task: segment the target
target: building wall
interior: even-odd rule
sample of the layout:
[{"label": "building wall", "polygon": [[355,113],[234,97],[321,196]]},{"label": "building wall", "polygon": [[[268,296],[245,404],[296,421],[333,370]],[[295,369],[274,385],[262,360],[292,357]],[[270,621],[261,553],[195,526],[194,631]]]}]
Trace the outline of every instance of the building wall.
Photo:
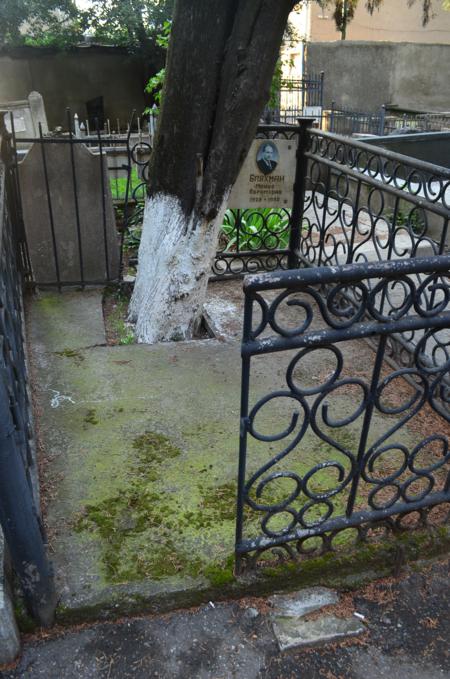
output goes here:
[{"label": "building wall", "polygon": [[395,105],[400,108],[424,111],[450,111],[450,80],[447,66],[450,62],[450,45],[440,44],[432,45],[428,44],[338,41],[340,42],[318,42],[307,44],[307,71],[313,73],[323,70],[325,74],[324,85],[324,104],[327,109],[334,100],[338,106],[366,111],[375,111],[383,104]]},{"label": "building wall", "polygon": [[301,78],[303,70],[303,50],[304,44],[308,37],[309,13],[309,5],[301,5],[300,9],[292,12],[289,17],[289,21],[296,33],[299,39],[296,44],[289,44],[282,48],[283,70],[283,76],[286,78]]},{"label": "building wall", "polygon": [[[385,0],[381,8],[370,15],[366,9],[364,0],[359,0],[354,19],[348,24],[346,39],[351,40],[431,43],[450,44],[450,12],[443,9],[440,0],[434,0],[433,5],[433,15],[426,27],[422,26],[422,3],[418,0],[409,8],[406,0]],[[310,7],[309,34],[308,39],[314,42],[339,40],[341,36],[337,30],[330,9],[322,10],[317,2],[311,2]]]},{"label": "building wall", "polygon": [[145,106],[143,65],[140,60],[129,55],[125,50],[116,48],[89,47],[75,49],[65,52],[58,52],[51,50],[29,49],[11,50],[0,54],[0,102],[25,99],[31,91],[39,91],[43,97],[50,130],[59,125],[66,125],[66,107],[70,107],[73,114],[77,112],[81,120],[86,117],[86,101],[103,95],[105,117],[110,118],[112,127],[118,117],[124,126],[134,107],[140,114]]},{"label": "building wall", "polygon": [[[406,0],[385,0],[380,10],[375,11],[373,15],[368,14],[365,5],[365,0],[359,0],[354,19],[348,24],[346,41],[407,42],[426,44],[450,44],[450,12],[443,9],[440,0],[434,0],[432,18],[426,26],[422,26],[422,2],[418,0],[409,8]],[[302,58],[303,42],[329,42],[341,40],[341,34],[336,29],[331,8],[322,9],[316,0],[311,0],[297,11],[290,14],[290,21],[296,29],[300,39],[298,45],[288,46],[284,51],[285,65],[283,73],[285,77],[298,78],[302,77]]]}]

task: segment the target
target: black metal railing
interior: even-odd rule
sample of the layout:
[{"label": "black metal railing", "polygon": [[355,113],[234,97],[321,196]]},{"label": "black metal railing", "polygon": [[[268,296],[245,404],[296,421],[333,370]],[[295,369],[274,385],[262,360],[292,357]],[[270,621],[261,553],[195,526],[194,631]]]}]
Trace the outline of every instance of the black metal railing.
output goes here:
[{"label": "black metal railing", "polygon": [[376,111],[371,112],[354,110],[339,106],[333,101],[330,108],[322,111],[320,128],[326,131],[343,135],[374,135],[381,136],[393,134],[450,130],[450,113],[399,113],[388,109],[383,105]]},{"label": "black metal railing", "polygon": [[295,79],[283,78],[280,90],[280,108],[293,108],[302,110],[306,107],[319,107],[323,106],[324,71],[316,75],[312,74],[299,79]]},{"label": "black metal railing", "polygon": [[24,279],[29,277],[28,258],[22,223],[15,169],[15,158],[10,145],[10,138],[0,116],[1,159],[0,164],[0,422],[0,521],[15,570],[20,580],[26,603],[30,612],[39,623],[47,625],[52,622],[56,601],[52,572],[46,556],[46,542],[40,515],[32,412],[29,391],[24,335],[22,288]]},{"label": "black metal railing", "polygon": [[321,129],[337,134],[350,136],[356,134],[381,135],[385,134],[386,110],[383,105],[378,111],[372,112],[359,111],[338,107],[335,102],[332,102],[331,108],[323,110],[321,122]]},{"label": "black metal railing", "polygon": [[[238,570],[261,561],[279,560],[281,552],[289,559],[318,555],[365,540],[373,529],[395,532],[426,524],[434,507],[450,502],[449,393],[450,349],[450,257],[442,256],[331,266],[256,275],[246,279],[244,320],[239,471],[236,546]],[[390,368],[385,361],[390,337],[407,332],[422,333],[413,353],[410,368]],[[253,384],[252,366],[257,361],[259,373],[265,370],[264,360],[277,351],[277,383],[267,394]],[[357,341],[369,337],[376,343],[376,357],[357,372],[354,364],[359,352]],[[405,292],[394,307],[385,301],[398,287]],[[424,428],[417,425],[424,416],[429,424]]]},{"label": "black metal railing", "polygon": [[286,78],[282,80],[278,101],[278,105],[274,107],[266,107],[263,114],[262,119],[266,124],[296,124],[298,119],[306,114],[306,110],[312,108],[322,110],[323,104],[324,71],[316,75],[312,75],[299,79],[292,79]]},{"label": "black metal railing", "polygon": [[[359,142],[316,130],[310,130],[305,154],[307,161],[306,192],[302,217],[302,230],[299,248],[297,252],[299,266],[336,266],[346,263],[407,259],[445,253],[448,248],[448,229],[450,217],[450,170],[381,149]],[[404,333],[391,348],[395,361],[406,364],[410,361],[411,350],[420,334]],[[400,289],[397,296],[392,295],[385,300],[394,309]]]}]

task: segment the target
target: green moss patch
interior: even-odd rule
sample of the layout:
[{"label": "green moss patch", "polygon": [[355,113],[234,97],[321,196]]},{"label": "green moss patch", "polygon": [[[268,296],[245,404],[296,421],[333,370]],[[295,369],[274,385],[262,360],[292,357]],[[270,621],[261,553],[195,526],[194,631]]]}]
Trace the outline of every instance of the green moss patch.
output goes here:
[{"label": "green moss patch", "polygon": [[84,419],[85,423],[96,425],[99,423],[99,419],[97,417],[96,410],[94,409],[89,409],[86,414],[85,418]]},{"label": "green moss patch", "polygon": [[[165,477],[170,471],[170,467],[181,454],[181,450],[166,436],[153,431],[147,431],[134,439],[132,446],[136,454],[130,461],[126,482],[117,493],[97,503],[87,503],[75,520],[74,527],[78,533],[86,531],[97,536],[101,542],[102,564],[107,581],[114,583],[140,580],[144,578],[159,579],[180,574],[193,577],[203,575],[215,581],[232,577],[230,558],[224,564],[208,562],[201,531],[206,528],[214,529],[219,522],[228,521],[233,525],[236,490],[235,484],[230,483],[209,492],[203,483],[197,489],[200,498],[193,509],[187,509],[179,497],[167,489]],[[198,550],[192,549],[198,539]],[[186,549],[186,542],[191,548]]]},{"label": "green moss patch", "polygon": [[74,360],[78,365],[84,361],[84,355],[79,351],[74,349],[66,348],[64,350],[55,352],[55,356],[56,355],[60,357],[75,359]]}]

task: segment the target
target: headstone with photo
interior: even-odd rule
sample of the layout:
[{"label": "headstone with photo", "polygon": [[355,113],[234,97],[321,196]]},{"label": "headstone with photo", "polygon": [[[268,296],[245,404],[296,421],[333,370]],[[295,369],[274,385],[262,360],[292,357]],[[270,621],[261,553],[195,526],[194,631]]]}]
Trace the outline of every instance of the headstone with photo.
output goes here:
[{"label": "headstone with photo", "polygon": [[292,208],[296,168],[297,141],[282,139],[257,139],[252,142],[249,152],[231,192],[228,202],[228,208],[274,208],[279,207]]}]

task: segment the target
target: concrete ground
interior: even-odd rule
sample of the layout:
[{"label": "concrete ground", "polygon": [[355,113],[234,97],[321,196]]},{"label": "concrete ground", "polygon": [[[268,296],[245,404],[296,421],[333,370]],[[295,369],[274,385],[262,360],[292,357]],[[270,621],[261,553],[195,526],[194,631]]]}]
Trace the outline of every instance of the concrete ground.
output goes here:
[{"label": "concrete ground", "polygon": [[175,612],[162,616],[134,618],[72,629],[62,629],[28,638],[25,642],[23,652],[16,666],[0,671],[0,679],[147,679],[154,677],[164,679],[298,679],[442,679],[450,677],[449,637],[450,633],[448,570],[448,559],[403,573],[399,578],[376,582],[345,597],[345,612],[362,615],[367,632],[359,639],[300,651],[295,649],[280,654],[271,624],[271,609],[263,598],[224,603],[211,602],[199,608]]},{"label": "concrete ground", "polygon": [[[198,603],[209,598],[252,591],[250,581],[233,577],[233,556],[239,423],[241,282],[211,288],[209,311],[213,326],[221,323],[221,339],[153,345],[106,346],[100,291],[45,293],[30,301],[27,317],[40,439],[42,494],[60,598],[58,620],[99,619],[146,610],[155,612]],[[255,359],[252,374],[251,402],[275,389],[285,387],[286,364],[292,356],[275,354]],[[279,469],[292,469],[302,476],[314,465],[337,455],[310,431],[301,442],[300,452],[279,464]],[[374,353],[362,342],[357,344],[343,343],[344,373],[369,377]],[[310,356],[294,376],[306,386],[317,386],[334,370],[334,357],[325,352],[316,363]],[[266,434],[285,429],[297,403],[267,408],[261,427]],[[332,400],[329,415],[336,420],[352,413],[359,395],[343,388],[340,398]],[[247,464],[249,472],[261,466],[274,451],[273,442],[251,442]],[[362,417],[340,433],[342,444],[356,452]],[[375,415],[370,435],[374,440],[394,424],[396,416]],[[411,422],[402,429],[401,442],[412,446],[420,434]],[[336,482],[333,470],[325,469],[317,480],[325,490]],[[247,516],[246,531],[249,536],[258,534],[257,516]],[[272,573],[266,585],[266,591],[287,583],[283,574],[275,581]],[[335,501],[336,512],[343,509],[346,493]],[[361,487],[360,506],[367,506],[367,492]],[[316,576],[317,583],[330,576],[321,568]]]}]

